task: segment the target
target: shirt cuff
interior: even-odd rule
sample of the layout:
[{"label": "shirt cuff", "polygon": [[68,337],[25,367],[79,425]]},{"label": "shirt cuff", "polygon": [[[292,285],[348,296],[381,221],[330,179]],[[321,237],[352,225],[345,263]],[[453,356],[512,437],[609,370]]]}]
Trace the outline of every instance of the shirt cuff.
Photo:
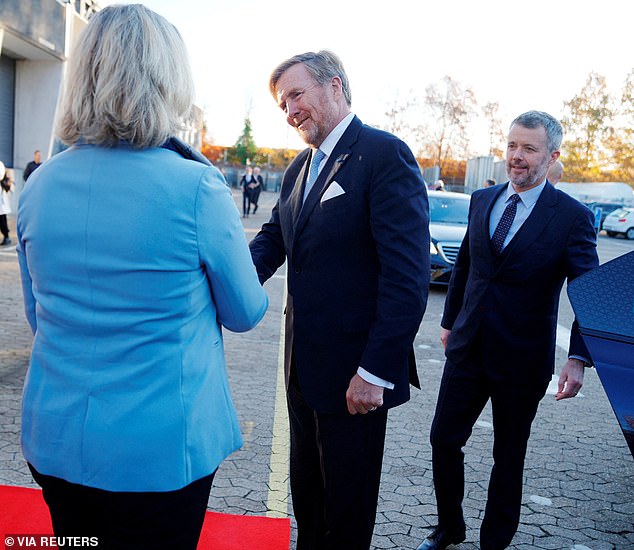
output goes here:
[{"label": "shirt cuff", "polygon": [[580,361],[584,364],[584,367],[592,367],[593,365],[592,361],[591,361],[586,358],[582,356],[576,355],[571,355],[570,354],[569,359],[576,359]]},{"label": "shirt cuff", "polygon": [[388,389],[394,389],[394,384],[378,377],[370,373],[361,367],[358,367],[357,373],[362,379],[369,383]]}]

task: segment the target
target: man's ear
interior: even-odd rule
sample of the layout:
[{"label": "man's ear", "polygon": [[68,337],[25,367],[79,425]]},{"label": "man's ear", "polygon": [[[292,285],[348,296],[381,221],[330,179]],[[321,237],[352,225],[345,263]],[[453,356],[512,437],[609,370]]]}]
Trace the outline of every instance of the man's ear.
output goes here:
[{"label": "man's ear", "polygon": [[553,151],[555,152],[551,153],[551,157],[548,163],[548,167],[552,166],[558,159],[560,155],[560,151]]},{"label": "man's ear", "polygon": [[341,95],[343,92],[343,88],[341,79],[339,76],[335,76],[333,77],[332,77],[330,85],[333,91],[334,97],[338,99]]}]

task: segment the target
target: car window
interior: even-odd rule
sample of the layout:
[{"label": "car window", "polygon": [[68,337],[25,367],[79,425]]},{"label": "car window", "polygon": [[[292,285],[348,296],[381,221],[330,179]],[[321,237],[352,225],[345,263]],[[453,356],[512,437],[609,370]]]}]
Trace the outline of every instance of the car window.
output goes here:
[{"label": "car window", "polygon": [[592,206],[592,210],[597,210],[595,209],[600,208],[605,212],[611,212],[624,207],[623,206],[622,204],[598,203],[595,203],[590,206]]},{"label": "car window", "polygon": [[431,222],[440,223],[467,224],[468,220],[469,200],[461,199],[450,197],[429,197],[430,215]]},{"label": "car window", "polygon": [[612,217],[626,217],[633,211],[623,208],[616,210],[609,215]]}]

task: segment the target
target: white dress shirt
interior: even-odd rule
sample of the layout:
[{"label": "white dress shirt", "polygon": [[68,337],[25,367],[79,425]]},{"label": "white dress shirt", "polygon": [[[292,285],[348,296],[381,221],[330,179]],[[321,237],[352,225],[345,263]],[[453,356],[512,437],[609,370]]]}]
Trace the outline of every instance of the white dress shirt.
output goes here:
[{"label": "white dress shirt", "polygon": [[507,201],[513,194],[518,194],[520,199],[517,204],[517,209],[515,217],[506,237],[503,244],[503,249],[505,248],[521,227],[531,213],[545,186],[546,180],[539,185],[526,191],[520,193],[516,193],[511,183],[509,182],[506,192],[501,194],[496,201],[491,212],[489,224],[489,231],[491,238],[497,226],[507,205]]}]

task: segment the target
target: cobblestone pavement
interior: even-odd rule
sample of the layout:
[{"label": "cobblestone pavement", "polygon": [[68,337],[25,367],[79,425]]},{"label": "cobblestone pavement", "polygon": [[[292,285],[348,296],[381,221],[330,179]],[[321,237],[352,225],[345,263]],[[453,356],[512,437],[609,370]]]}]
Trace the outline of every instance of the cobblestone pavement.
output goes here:
[{"label": "cobblestone pavement", "polygon": [[[588,371],[581,397],[557,404],[552,394],[543,399],[534,426],[527,457],[521,523],[511,548],[526,550],[533,548],[591,550],[634,548],[634,465],[595,370]],[[251,332],[240,335],[224,332],[231,385],[245,440],[245,446],[226,460],[219,469],[209,501],[210,509],[227,513],[266,515],[292,514],[288,493],[287,430],[283,392],[278,391],[279,343],[283,305],[284,281],[282,270],[266,284],[271,306],[262,323]],[[445,291],[432,288],[427,311],[415,343],[423,390],[415,391],[410,402],[390,412],[380,499],[373,549],[415,549],[436,521],[428,436],[444,358],[437,334]],[[21,388],[28,361],[31,338],[23,313],[17,262],[13,250],[0,250],[0,484],[35,486],[19,451],[19,412]],[[481,520],[491,462],[492,430],[490,409],[484,411],[465,450],[466,476],[465,512],[468,529],[467,541],[458,548],[477,549],[478,529]],[[243,220],[249,240],[268,217],[276,195],[263,192],[259,212]],[[616,255],[634,249],[632,242],[601,239],[600,251],[617,246]],[[559,323],[569,328],[572,314],[563,297]],[[558,349],[557,364],[562,365],[565,351]]]}]

